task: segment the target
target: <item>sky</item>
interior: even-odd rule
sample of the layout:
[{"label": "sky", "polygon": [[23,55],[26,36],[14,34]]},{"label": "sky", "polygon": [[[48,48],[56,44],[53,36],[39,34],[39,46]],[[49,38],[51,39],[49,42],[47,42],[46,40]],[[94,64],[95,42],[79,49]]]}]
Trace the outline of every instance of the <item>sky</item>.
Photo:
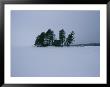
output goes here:
[{"label": "sky", "polygon": [[100,41],[100,11],[98,10],[91,10],[93,11],[86,10],[80,11],[82,10],[12,10],[11,13],[11,44],[13,47],[16,46],[32,46],[34,44],[35,40],[35,39],[41,32],[45,32],[49,29],[53,30],[56,35],[57,40],[58,38],[59,30],[64,29],[66,33],[66,37],[72,31],[76,32],[75,33],[75,44],[82,43],[99,43]]}]

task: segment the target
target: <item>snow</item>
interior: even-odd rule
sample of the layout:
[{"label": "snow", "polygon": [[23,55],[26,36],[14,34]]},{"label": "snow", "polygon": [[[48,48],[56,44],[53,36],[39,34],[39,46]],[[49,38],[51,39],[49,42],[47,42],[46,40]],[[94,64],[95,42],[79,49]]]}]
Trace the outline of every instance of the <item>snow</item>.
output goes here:
[{"label": "snow", "polygon": [[83,47],[13,47],[11,50],[11,76],[16,77],[96,77],[100,76],[100,46],[87,46]]}]

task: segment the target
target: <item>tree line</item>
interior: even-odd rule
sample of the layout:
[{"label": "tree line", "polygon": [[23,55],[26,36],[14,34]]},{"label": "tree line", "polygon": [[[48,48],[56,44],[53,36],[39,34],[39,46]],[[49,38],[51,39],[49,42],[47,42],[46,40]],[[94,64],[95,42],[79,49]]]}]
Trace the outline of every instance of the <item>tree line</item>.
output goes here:
[{"label": "tree line", "polygon": [[70,35],[69,33],[66,39],[65,33],[66,34],[64,30],[62,28],[59,32],[59,37],[58,41],[55,37],[54,31],[53,31],[50,29],[49,28],[46,32],[42,32],[41,34],[36,37],[34,45],[38,47],[42,47],[51,46],[69,46],[74,42],[72,41],[76,41],[73,39],[75,39],[74,35],[75,35],[74,31],[70,32]]}]

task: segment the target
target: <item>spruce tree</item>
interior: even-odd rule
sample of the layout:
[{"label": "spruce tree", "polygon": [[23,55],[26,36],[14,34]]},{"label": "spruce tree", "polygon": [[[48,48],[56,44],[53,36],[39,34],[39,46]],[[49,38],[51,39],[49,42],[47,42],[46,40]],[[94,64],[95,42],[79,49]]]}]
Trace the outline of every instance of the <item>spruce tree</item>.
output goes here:
[{"label": "spruce tree", "polygon": [[59,39],[61,42],[61,46],[65,45],[64,44],[65,38],[65,31],[63,29],[59,31]]},{"label": "spruce tree", "polygon": [[35,44],[33,45],[38,46],[40,45],[39,41],[40,35],[39,35],[36,37]]},{"label": "spruce tree", "polygon": [[38,46],[45,46],[45,41],[44,43],[45,39],[45,32],[43,32],[39,35],[38,36],[35,41],[35,44],[33,45]]},{"label": "spruce tree", "polygon": [[76,41],[74,39],[76,38],[74,36],[75,34],[73,30],[68,36],[66,39],[65,44],[66,46],[70,46],[71,45],[73,41]]},{"label": "spruce tree", "polygon": [[40,42],[41,46],[45,46],[45,32],[42,32],[40,36]]},{"label": "spruce tree", "polygon": [[48,31],[46,33],[46,41],[49,46],[51,46],[53,43],[55,36],[54,32],[50,29],[48,29]]}]

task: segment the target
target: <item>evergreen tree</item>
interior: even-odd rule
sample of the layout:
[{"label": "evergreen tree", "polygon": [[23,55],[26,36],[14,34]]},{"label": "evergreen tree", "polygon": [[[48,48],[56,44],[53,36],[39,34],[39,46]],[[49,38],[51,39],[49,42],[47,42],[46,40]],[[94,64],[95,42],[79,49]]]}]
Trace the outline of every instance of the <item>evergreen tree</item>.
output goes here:
[{"label": "evergreen tree", "polygon": [[35,41],[35,44],[33,45],[38,46],[45,46],[45,40],[44,42],[45,38],[45,32],[43,32],[39,35],[38,36]]},{"label": "evergreen tree", "polygon": [[40,35],[39,35],[36,37],[35,44],[33,45],[38,46],[40,45],[39,41]]},{"label": "evergreen tree", "polygon": [[45,32],[42,32],[40,35],[39,42],[41,46],[45,46],[45,40],[44,42],[45,38]]},{"label": "evergreen tree", "polygon": [[61,42],[61,46],[65,45],[64,44],[65,38],[65,31],[63,29],[59,31],[59,39]]},{"label": "evergreen tree", "polygon": [[76,41],[74,39],[76,38],[74,36],[75,34],[73,30],[68,36],[66,39],[65,44],[66,46],[70,46],[71,45],[73,41]]},{"label": "evergreen tree", "polygon": [[46,38],[45,39],[48,45],[51,46],[53,43],[55,36],[54,32],[50,29],[48,29],[48,31],[46,33]]}]

